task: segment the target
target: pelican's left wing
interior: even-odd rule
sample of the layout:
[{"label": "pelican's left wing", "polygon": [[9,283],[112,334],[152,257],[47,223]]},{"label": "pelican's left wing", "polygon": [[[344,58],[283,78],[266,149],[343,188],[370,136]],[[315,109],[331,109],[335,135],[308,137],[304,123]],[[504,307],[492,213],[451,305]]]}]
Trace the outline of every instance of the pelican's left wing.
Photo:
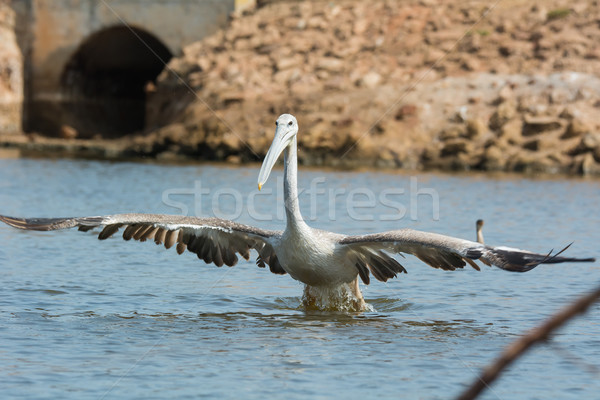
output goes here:
[{"label": "pelican's left wing", "polygon": [[355,263],[357,269],[363,281],[369,283],[368,274],[369,270],[377,279],[384,281],[395,276],[400,272],[407,272],[404,268],[387,253],[411,254],[432,267],[447,270],[453,270],[464,267],[467,263],[476,269],[480,270],[474,260],[479,260],[485,264],[495,266],[505,270],[520,272],[526,272],[541,264],[569,262],[594,262],[595,258],[575,258],[559,256],[568,246],[555,254],[539,254],[519,249],[507,247],[493,247],[470,241],[434,233],[423,232],[410,229],[405,229],[375,234],[356,236],[346,236],[340,240],[339,244],[345,247]]},{"label": "pelican's left wing", "polygon": [[258,252],[257,264],[263,268],[267,263],[273,273],[286,274],[278,261],[270,242],[271,239],[281,234],[281,232],[261,229],[231,221],[215,218],[201,218],[154,214],[119,214],[115,215],[74,218],[32,218],[28,219],[0,216],[0,221],[18,229],[45,231],[65,229],[77,227],[81,231],[88,231],[97,227],[104,227],[97,237],[101,240],[107,239],[117,232],[120,228],[124,228],[123,237],[126,241],[132,239],[140,241],[152,240],[157,244],[163,244],[168,249],[174,246],[179,254],[187,250],[196,254],[207,263],[213,263],[219,267],[223,265],[233,266],[238,262],[237,252],[248,261],[251,248]]}]

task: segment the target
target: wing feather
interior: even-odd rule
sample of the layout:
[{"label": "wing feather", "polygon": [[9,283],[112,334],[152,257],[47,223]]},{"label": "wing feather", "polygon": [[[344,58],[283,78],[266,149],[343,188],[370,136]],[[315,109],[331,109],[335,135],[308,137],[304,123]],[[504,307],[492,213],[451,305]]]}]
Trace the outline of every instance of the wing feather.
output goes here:
[{"label": "wing feather", "polygon": [[98,237],[101,241],[107,239],[116,233],[122,225],[120,224],[114,224],[110,225],[106,225],[99,235]]},{"label": "wing feather", "polygon": [[123,233],[123,239],[127,241],[131,240],[133,236],[137,230],[140,226],[137,224],[133,224],[126,227]]},{"label": "wing feather", "polygon": [[137,229],[133,236],[133,239],[139,241],[145,241],[145,240],[144,236],[154,228],[154,226],[152,225],[143,225],[138,229]]},{"label": "wing feather", "polygon": [[103,227],[98,236],[99,240],[105,240],[114,235],[123,226],[123,239],[140,241],[153,240],[157,244],[163,244],[167,250],[175,245],[178,254],[182,254],[186,249],[205,261],[220,266],[224,265],[233,266],[239,261],[236,252],[248,261],[250,254],[250,250],[254,248],[259,254],[257,264],[268,264],[272,272],[278,274],[286,273],[279,263],[270,241],[281,235],[280,231],[264,230],[235,222],[214,218],[201,218],[152,214],[120,214],[98,217],[66,218],[19,218],[0,216],[0,221],[19,229],[45,231],[73,228],[77,227],[80,231],[88,231],[97,227]]},{"label": "wing feather", "polygon": [[174,245],[179,233],[178,231],[170,230],[168,231],[167,231],[165,236],[164,245],[166,249],[169,249]]},{"label": "wing feather", "polygon": [[360,277],[363,282],[367,285],[370,283],[369,271],[366,263],[362,260],[357,260],[355,265],[358,271]]},{"label": "wing feather", "polygon": [[185,252],[187,246],[186,245],[183,241],[181,241],[177,244],[176,249],[176,250],[179,255]]},{"label": "wing feather", "polygon": [[[480,269],[475,260],[479,260],[486,265],[493,265],[505,270],[517,272],[526,272],[541,264],[569,262],[594,262],[595,258],[586,258],[564,257],[559,256],[567,247],[556,253],[540,254],[518,249],[505,247],[492,247],[479,243],[440,234],[424,232],[407,229],[374,234],[358,236],[346,236],[340,240],[338,244],[347,246],[348,251],[363,256],[375,250],[383,250],[388,252],[400,254],[405,253],[412,254],[428,265],[445,270],[453,270],[463,267],[468,264],[476,270]],[[369,260],[364,263],[377,279],[393,277],[386,275],[386,269],[381,268],[380,257],[373,260]],[[357,269],[361,272],[361,267],[357,265]]]}]

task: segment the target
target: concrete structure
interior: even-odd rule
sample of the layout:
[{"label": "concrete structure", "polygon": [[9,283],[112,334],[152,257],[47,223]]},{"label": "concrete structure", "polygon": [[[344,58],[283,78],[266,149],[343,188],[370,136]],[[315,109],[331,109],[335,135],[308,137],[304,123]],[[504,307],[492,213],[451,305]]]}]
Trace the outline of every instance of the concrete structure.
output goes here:
[{"label": "concrete structure", "polygon": [[15,15],[12,9],[4,2],[0,1],[0,133],[5,134],[17,134],[21,132],[21,125],[23,97],[22,58],[15,34]]},{"label": "concrete structure", "polygon": [[23,130],[41,132],[45,134],[87,137],[98,135],[112,137],[143,129],[145,117],[145,97],[147,89],[172,56],[180,54],[185,45],[198,40],[226,26],[230,12],[252,5],[252,0],[12,0],[12,7],[16,14],[16,32],[24,63],[25,96]]}]

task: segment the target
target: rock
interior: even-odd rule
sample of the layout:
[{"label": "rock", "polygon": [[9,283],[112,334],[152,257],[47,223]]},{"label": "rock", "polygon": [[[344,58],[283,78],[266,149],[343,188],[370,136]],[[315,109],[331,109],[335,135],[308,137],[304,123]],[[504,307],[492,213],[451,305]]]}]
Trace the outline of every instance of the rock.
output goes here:
[{"label": "rock", "polygon": [[241,164],[242,162],[242,160],[240,156],[238,155],[231,155],[227,157],[225,161],[229,164]]},{"label": "rock", "polygon": [[453,122],[459,123],[463,123],[466,122],[467,118],[468,107],[464,106],[460,106],[455,112],[454,115],[451,116],[449,120]]},{"label": "rock", "polygon": [[533,151],[539,151],[551,149],[561,149],[561,143],[554,137],[550,137],[547,135],[539,135],[523,143],[522,148]]},{"label": "rock", "polygon": [[561,171],[561,167],[557,161],[551,157],[544,155],[540,154],[539,157],[535,158],[526,168],[526,172],[540,172],[550,174],[558,173]]},{"label": "rock", "polygon": [[562,138],[566,139],[580,136],[588,133],[592,130],[591,126],[587,123],[578,118],[573,118],[569,123],[565,132],[562,137]]},{"label": "rock", "polygon": [[600,133],[588,133],[581,139],[580,146],[584,151],[588,151],[597,149],[600,145]]},{"label": "rock", "polygon": [[523,128],[523,122],[519,119],[515,118],[504,124],[501,129],[499,137],[509,143],[514,144],[520,144],[523,140],[522,132]]},{"label": "rock", "polygon": [[471,53],[476,53],[481,47],[481,35],[477,33],[473,33],[463,38],[463,40],[459,42],[459,48],[463,51]]},{"label": "rock", "polygon": [[482,118],[475,118],[473,119],[468,119],[466,123],[466,132],[465,136],[470,139],[478,138],[482,136],[487,131],[487,127]]},{"label": "rock", "polygon": [[241,102],[245,99],[244,93],[243,91],[235,90],[230,90],[222,93],[222,99],[225,104],[231,104],[237,102]]},{"label": "rock", "polygon": [[421,155],[421,158],[424,163],[429,163],[433,161],[438,159],[440,155],[440,152],[438,148],[431,146],[430,147],[426,147],[423,151]]},{"label": "rock", "polygon": [[572,161],[572,158],[566,154],[562,152],[549,152],[548,159],[552,161],[555,165],[557,169],[557,172],[566,173],[569,171],[570,165]]},{"label": "rock", "polygon": [[293,67],[297,67],[301,65],[303,61],[302,57],[296,55],[296,56],[287,57],[279,59],[276,62],[276,67],[278,71],[281,71],[286,70]]},{"label": "rock", "polygon": [[500,103],[511,101],[513,100],[515,96],[513,90],[509,84],[507,84],[502,87],[499,92],[497,102]]},{"label": "rock", "polygon": [[507,101],[499,104],[494,112],[490,118],[489,125],[490,129],[495,130],[499,129],[508,121],[513,118],[516,114],[516,107],[515,103],[511,101]]},{"label": "rock", "polygon": [[[573,156],[576,156],[587,153],[595,153],[600,147],[600,133],[588,133],[583,136],[576,145],[567,150],[567,153]],[[576,138],[573,140],[577,140]]]},{"label": "rock", "polygon": [[454,140],[447,141],[442,148],[441,153],[441,157],[455,156],[461,153],[468,153],[472,151],[472,147],[471,143],[467,140],[461,139],[452,139]]},{"label": "rock", "polygon": [[369,27],[369,25],[370,21],[364,18],[359,18],[354,22],[353,29],[353,33],[356,35],[361,35],[366,32]]},{"label": "rock", "polygon": [[60,129],[60,136],[64,139],[75,139],[78,135],[78,131],[74,128],[72,126],[66,125],[62,125]]},{"label": "rock", "polygon": [[600,146],[597,146],[593,153],[594,157],[597,162],[600,162]]},{"label": "rock", "polygon": [[526,115],[524,119],[523,132],[522,132],[524,136],[529,136],[538,134],[544,132],[560,129],[562,125],[560,120],[555,117],[547,116],[543,116],[541,117]]},{"label": "rock", "polygon": [[286,86],[294,80],[299,78],[301,74],[300,70],[296,68],[291,69],[287,69],[277,72],[273,77],[273,81],[277,83],[280,86]]},{"label": "rock", "polygon": [[512,40],[514,41],[509,41],[505,44],[499,47],[498,51],[501,56],[508,58],[512,56],[519,56],[526,57],[527,55],[532,53],[533,47],[532,43],[523,42],[516,40]]},{"label": "rock", "polygon": [[428,48],[425,54],[425,56],[424,63],[429,64],[439,63],[438,62],[446,57],[446,53],[444,51],[437,49],[433,47],[434,48]]},{"label": "rock", "polygon": [[466,55],[462,57],[461,67],[466,71],[477,71],[482,69],[482,65],[481,61],[477,58],[472,56],[468,56]]},{"label": "rock", "polygon": [[552,89],[549,95],[549,102],[555,104],[564,104],[568,102],[571,97],[571,93],[567,90],[555,88],[553,89]]},{"label": "rock", "polygon": [[156,154],[156,159],[162,162],[174,162],[182,159],[181,158],[180,152],[176,151],[168,150]]},{"label": "rock", "polygon": [[186,142],[187,133],[187,129],[183,124],[179,123],[175,123],[168,126],[164,128],[157,132],[157,136],[159,136],[164,141],[168,141],[172,143],[177,143],[181,144]]},{"label": "rock", "polygon": [[527,150],[535,151],[539,150],[540,140],[539,138],[534,138],[534,139],[524,142],[522,147]]},{"label": "rock", "polygon": [[361,86],[363,86],[372,89],[378,86],[382,79],[381,75],[376,72],[372,71],[371,71],[364,75],[360,81]]},{"label": "rock", "polygon": [[451,140],[452,139],[456,139],[460,137],[465,136],[464,133],[465,132],[463,127],[458,125],[451,125],[444,129],[439,135],[440,140],[445,141]]},{"label": "rock", "polygon": [[346,82],[343,78],[338,75],[334,75],[328,79],[324,83],[324,88],[327,90],[341,90],[345,89],[344,85],[345,87]]},{"label": "rock", "polygon": [[326,57],[321,59],[317,63],[317,68],[330,72],[338,73],[344,69],[344,64],[343,60],[336,58],[330,57]]},{"label": "rock", "polygon": [[577,171],[585,175],[600,175],[600,163],[596,162],[592,153],[588,153],[581,155],[575,162],[579,171]]},{"label": "rock", "polygon": [[399,108],[395,115],[395,119],[398,120],[402,120],[417,116],[418,114],[418,107],[414,104],[405,104]]},{"label": "rock", "polygon": [[541,104],[543,108],[545,106],[541,101],[538,96],[531,94],[527,94],[519,96],[517,110],[521,113],[539,114],[539,113],[544,111],[539,109]]},{"label": "rock", "polygon": [[493,171],[499,171],[504,170],[507,162],[506,152],[493,144],[484,151],[483,160],[483,164],[482,166],[484,170]]},{"label": "rock", "polygon": [[532,151],[520,151],[508,160],[507,166],[512,170],[520,172],[546,172],[549,167],[551,167],[551,161],[544,161],[545,158],[537,153]]},{"label": "rock", "polygon": [[581,114],[580,112],[575,106],[571,105],[567,105],[561,112],[559,115],[559,117],[570,121],[571,120],[577,117]]}]

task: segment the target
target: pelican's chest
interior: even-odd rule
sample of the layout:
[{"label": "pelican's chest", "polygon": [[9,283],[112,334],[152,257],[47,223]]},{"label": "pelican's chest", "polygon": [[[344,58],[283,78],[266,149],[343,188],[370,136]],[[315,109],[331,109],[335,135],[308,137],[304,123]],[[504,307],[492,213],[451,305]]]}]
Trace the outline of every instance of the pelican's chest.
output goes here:
[{"label": "pelican's chest", "polygon": [[276,250],[279,261],[282,266],[293,278],[309,285],[317,286],[330,284],[337,280],[336,276],[339,265],[335,251],[335,241],[331,238],[325,235],[320,231],[305,227],[308,229],[286,230],[283,235],[280,243]]}]

